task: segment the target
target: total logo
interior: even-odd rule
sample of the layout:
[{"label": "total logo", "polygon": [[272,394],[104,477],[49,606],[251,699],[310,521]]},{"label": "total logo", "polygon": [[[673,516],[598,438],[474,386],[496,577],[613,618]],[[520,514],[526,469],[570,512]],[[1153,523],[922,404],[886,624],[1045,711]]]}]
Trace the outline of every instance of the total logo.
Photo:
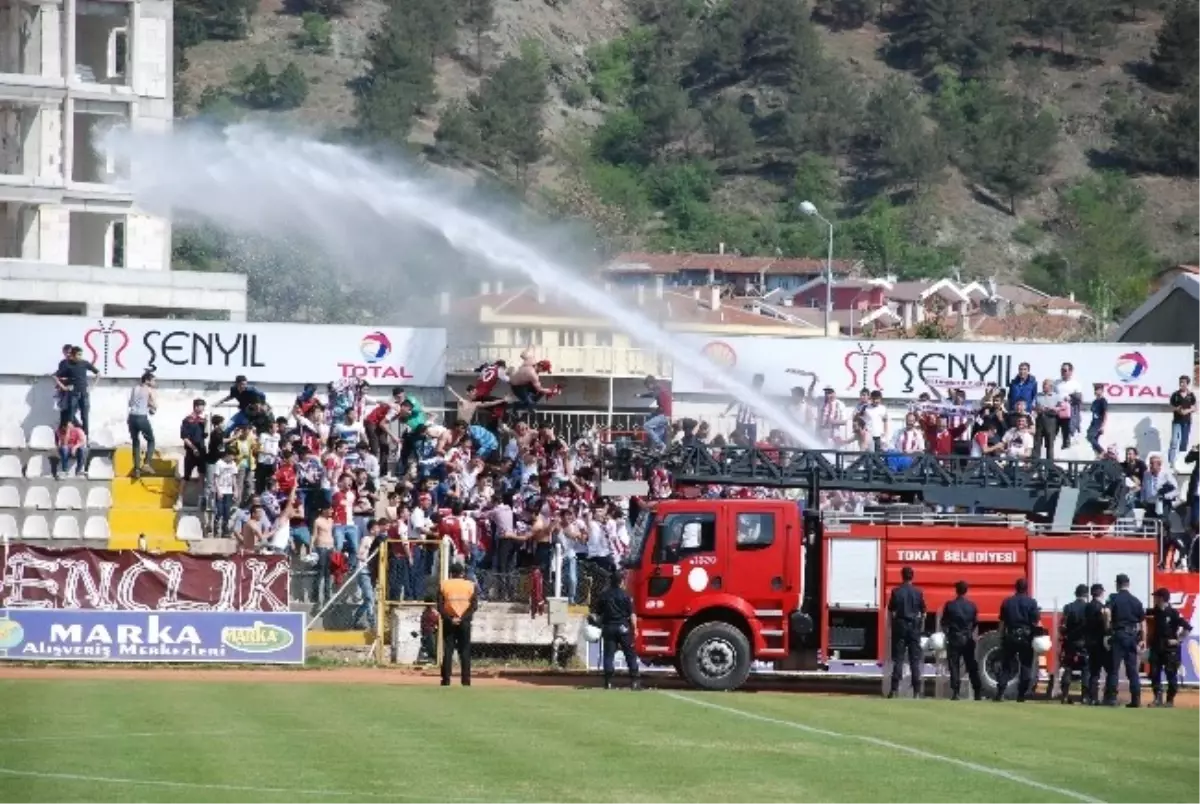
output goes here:
[{"label": "total logo", "polygon": [[407,372],[403,365],[396,366],[388,364],[387,360],[393,352],[393,346],[389,337],[383,331],[374,331],[366,334],[362,339],[359,346],[362,362],[338,363],[343,378],[354,377],[377,379],[413,379],[413,375]]},{"label": "total logo", "polygon": [[1141,382],[1150,372],[1149,362],[1143,354],[1137,351],[1120,354],[1114,363],[1114,370],[1121,383],[1108,384],[1106,390],[1109,398],[1170,398],[1170,392],[1157,385],[1148,385]]}]

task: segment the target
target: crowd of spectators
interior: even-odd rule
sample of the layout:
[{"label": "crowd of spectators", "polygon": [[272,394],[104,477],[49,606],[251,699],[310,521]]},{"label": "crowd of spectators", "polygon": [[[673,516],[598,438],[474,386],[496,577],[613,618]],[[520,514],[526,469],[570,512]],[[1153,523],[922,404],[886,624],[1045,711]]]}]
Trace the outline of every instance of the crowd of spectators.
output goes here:
[{"label": "crowd of spectators", "polygon": [[[538,427],[532,410],[497,419],[487,409],[516,399],[502,396],[491,404],[462,396],[452,421],[439,421],[403,388],[393,388],[385,398],[371,397],[366,381],[353,380],[330,383],[323,395],[309,385],[283,416],[270,409],[263,394],[239,376],[227,396],[211,405],[199,398],[179,427],[185,450],[184,480],[203,483],[201,506],[209,536],[236,538],[241,550],[290,553],[311,563],[315,571],[313,599],[320,608],[352,572],[363,602],[358,613],[366,627],[373,627],[376,559],[354,571],[383,549],[388,600],[424,601],[440,545],[447,540],[470,578],[478,581],[483,599],[542,602],[556,577],[566,598],[581,602],[589,587],[602,581],[628,549],[627,502],[597,497],[596,433],[566,443],[551,427]],[[228,418],[207,411],[230,401],[238,411]]]}]

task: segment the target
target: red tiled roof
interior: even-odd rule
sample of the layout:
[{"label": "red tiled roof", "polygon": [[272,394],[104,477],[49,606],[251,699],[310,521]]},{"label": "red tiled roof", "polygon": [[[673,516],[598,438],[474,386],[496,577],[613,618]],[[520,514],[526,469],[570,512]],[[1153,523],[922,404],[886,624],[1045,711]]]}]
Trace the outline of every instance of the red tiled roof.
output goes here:
[{"label": "red tiled roof", "polygon": [[[958,315],[953,313],[942,316],[938,321],[950,338],[967,340],[976,339],[1003,339],[1034,342],[1057,342],[1068,341],[1085,332],[1090,323],[1090,319],[1048,314],[1041,312],[1029,312],[1008,316],[990,316],[983,314],[972,314],[969,318],[970,325],[968,333],[962,331]],[[882,338],[903,338],[912,337],[912,329],[906,330],[900,326],[880,329],[875,336]]]},{"label": "red tiled roof", "polygon": [[[666,253],[629,252],[617,255],[602,272],[625,275],[641,273],[654,274],[676,273],[683,270],[714,270],[729,274],[813,274],[825,271],[825,261],[821,259],[742,256],[726,254]],[[839,272],[849,272],[861,263],[851,260],[833,260],[833,269]]]}]

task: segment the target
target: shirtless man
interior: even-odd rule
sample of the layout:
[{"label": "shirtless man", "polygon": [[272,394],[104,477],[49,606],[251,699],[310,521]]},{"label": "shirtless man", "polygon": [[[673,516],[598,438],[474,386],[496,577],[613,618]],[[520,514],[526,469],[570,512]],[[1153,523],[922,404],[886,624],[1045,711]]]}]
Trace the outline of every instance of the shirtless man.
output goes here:
[{"label": "shirtless man", "polygon": [[[511,396],[499,399],[493,398],[486,401],[479,401],[472,395],[470,399],[462,397],[451,387],[447,386],[447,390],[457,399],[456,421],[464,422],[469,425],[473,423],[476,413],[480,409],[488,409],[503,405],[512,400]],[[471,386],[478,391],[477,386]],[[468,388],[468,393],[472,392]]]},{"label": "shirtless man", "polygon": [[536,411],[537,404],[544,399],[553,397],[561,393],[561,386],[545,387],[541,384],[540,375],[550,373],[552,369],[550,362],[546,360],[534,362],[527,360],[511,374],[510,385],[515,401],[514,410],[527,410],[532,413]]},{"label": "shirtless man", "polygon": [[263,538],[263,528],[260,520],[262,516],[263,510],[262,504],[256,501],[251,505],[249,516],[240,529],[240,549],[244,552],[255,552]]},{"label": "shirtless man", "polygon": [[331,557],[335,545],[333,533],[332,506],[323,503],[313,525],[313,550],[317,557],[313,596],[316,606],[320,606],[332,597]]}]

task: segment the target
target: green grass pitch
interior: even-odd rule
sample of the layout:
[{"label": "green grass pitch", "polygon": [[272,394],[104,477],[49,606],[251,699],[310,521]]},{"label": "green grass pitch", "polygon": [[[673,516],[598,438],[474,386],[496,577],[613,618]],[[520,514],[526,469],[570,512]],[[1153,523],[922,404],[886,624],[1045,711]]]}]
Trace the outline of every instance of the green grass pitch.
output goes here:
[{"label": "green grass pitch", "polygon": [[1040,703],[958,703],[777,693],[642,692],[498,687],[452,688],[314,683],[56,680],[0,680],[0,801],[391,801],[478,802],[501,801],[1005,801],[1200,801],[1200,719],[1194,709],[1126,711]]}]

